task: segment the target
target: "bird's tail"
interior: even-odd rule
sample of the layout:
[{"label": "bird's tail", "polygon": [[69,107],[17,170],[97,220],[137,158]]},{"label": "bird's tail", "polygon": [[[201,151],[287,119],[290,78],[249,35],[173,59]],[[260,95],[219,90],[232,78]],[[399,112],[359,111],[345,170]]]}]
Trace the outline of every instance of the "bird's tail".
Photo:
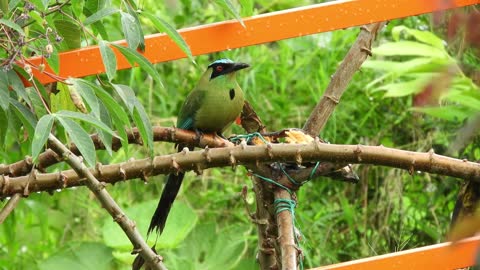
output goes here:
[{"label": "bird's tail", "polygon": [[176,174],[169,174],[167,181],[162,193],[160,200],[154,213],[151,220],[147,233],[148,236],[151,232],[156,229],[160,235],[165,227],[166,220],[169,213],[172,205],[179,191],[181,185],[184,178],[185,172],[179,172]]}]

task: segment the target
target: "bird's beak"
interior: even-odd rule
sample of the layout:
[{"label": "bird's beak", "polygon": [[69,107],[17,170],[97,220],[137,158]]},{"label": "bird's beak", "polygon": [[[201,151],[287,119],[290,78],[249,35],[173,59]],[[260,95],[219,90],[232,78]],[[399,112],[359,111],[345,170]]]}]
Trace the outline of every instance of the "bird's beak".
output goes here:
[{"label": "bird's beak", "polygon": [[250,65],[245,63],[235,63],[232,68],[232,71],[237,71],[245,68],[250,67]]}]

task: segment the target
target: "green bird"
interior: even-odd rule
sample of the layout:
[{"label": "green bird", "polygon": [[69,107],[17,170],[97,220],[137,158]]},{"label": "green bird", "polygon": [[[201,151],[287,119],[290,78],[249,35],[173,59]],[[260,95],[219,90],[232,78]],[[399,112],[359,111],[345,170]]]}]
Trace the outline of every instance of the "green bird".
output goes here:
[{"label": "green bird", "polygon": [[[187,97],[180,110],[177,122],[177,127],[183,129],[197,131],[195,132],[215,133],[223,137],[222,133],[241,113],[244,103],[244,95],[242,90],[236,80],[236,71],[249,67],[249,65],[244,63],[236,63],[229,59],[219,59],[210,64],[200,79],[196,86]],[[156,230],[160,235],[164,228],[168,214],[181,186],[185,173],[180,171],[176,174],[169,174],[166,184],[155,212],[152,217],[147,235]],[[179,144],[177,148],[179,152],[187,145]]]}]

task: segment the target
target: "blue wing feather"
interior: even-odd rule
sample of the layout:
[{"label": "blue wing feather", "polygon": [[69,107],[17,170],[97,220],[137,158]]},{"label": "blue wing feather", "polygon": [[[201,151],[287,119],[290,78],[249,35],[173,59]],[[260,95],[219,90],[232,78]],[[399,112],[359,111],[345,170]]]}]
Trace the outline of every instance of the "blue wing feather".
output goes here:
[{"label": "blue wing feather", "polygon": [[178,128],[184,129],[188,130],[193,129],[194,125],[194,122],[192,117],[190,117],[186,119],[181,123],[179,123]]},{"label": "blue wing feather", "polygon": [[199,110],[203,103],[203,100],[205,96],[205,91],[199,90],[194,90],[189,94],[180,110],[177,121],[177,127],[183,129],[191,130],[195,129],[195,119],[197,111]]}]

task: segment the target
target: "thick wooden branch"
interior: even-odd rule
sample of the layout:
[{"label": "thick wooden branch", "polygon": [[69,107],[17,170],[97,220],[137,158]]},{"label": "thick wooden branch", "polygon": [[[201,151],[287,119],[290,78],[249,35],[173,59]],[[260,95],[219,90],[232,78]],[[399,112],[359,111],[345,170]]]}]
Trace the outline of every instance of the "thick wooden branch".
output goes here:
[{"label": "thick wooden branch", "polygon": [[[297,246],[295,241],[294,230],[294,218],[293,213],[288,210],[279,211],[278,206],[277,207],[277,211],[276,216],[278,228],[278,241],[280,246],[281,254],[281,261],[282,269],[288,270],[292,270],[297,269]],[[292,200],[292,197],[286,190],[277,188],[274,192],[275,201]]]},{"label": "thick wooden branch", "polygon": [[[273,194],[267,184],[258,177],[252,177],[253,189],[255,193],[256,209],[254,217],[255,218],[254,222],[257,226],[258,246],[258,260],[261,270],[265,270],[278,269],[279,255],[276,251],[275,245],[276,247],[277,232],[275,228],[275,222],[273,213],[271,212],[273,208]],[[245,101],[241,115],[241,124],[247,133],[253,133],[257,132],[264,133],[267,131],[265,126],[248,101]],[[271,171],[267,165],[259,163],[248,167],[251,171],[256,172],[262,171],[262,175],[268,176],[271,175]]]},{"label": "thick wooden branch", "polygon": [[[172,142],[176,143],[180,142],[188,144],[195,144],[202,148],[206,146],[214,148],[215,147],[224,147],[234,145],[227,141],[211,134],[205,134],[197,140],[195,132],[186,130],[179,129],[172,127],[165,127],[155,126],[153,129],[154,141],[159,141]],[[0,174],[11,176],[19,176],[29,174],[33,165],[31,156],[26,158],[17,162],[10,164],[0,164]],[[48,149],[39,156],[37,168],[41,171],[63,160],[51,149]],[[137,128],[133,128],[132,130],[127,130],[128,144],[143,144]],[[94,133],[91,137],[95,147],[98,151],[106,148],[98,136]],[[116,137],[112,137],[112,150],[117,151],[122,147],[120,139]],[[76,155],[81,155],[74,143],[69,145],[69,150]]]},{"label": "thick wooden branch", "polygon": [[[304,162],[326,161],[342,163],[353,163],[381,165],[408,170],[412,174],[419,171],[473,180],[480,181],[480,164],[435,154],[432,150],[425,153],[401,150],[379,146],[347,145],[325,144],[317,140],[307,144],[274,144],[254,146],[240,145],[232,147],[186,151],[168,155],[111,165],[99,165],[89,171],[102,182],[113,183],[129,179],[138,178],[144,179],[151,175],[166,174],[174,171],[179,168],[184,171],[192,170],[197,171],[214,167],[227,167],[241,165],[254,165],[258,163],[287,162],[294,163],[300,159]],[[29,176],[14,177],[0,176],[0,197],[4,198],[17,193],[24,193],[28,183],[28,192],[45,191],[51,191],[74,186],[85,185],[85,180],[71,170],[55,173],[35,173],[29,184]]]},{"label": "thick wooden branch", "polygon": [[332,77],[326,90],[321,99],[312,112],[309,117],[303,128],[307,134],[314,136],[318,135],[325,125],[333,111],[339,102],[341,97],[352,77],[371,53],[371,46],[378,32],[382,29],[386,22],[380,22],[360,27],[362,30],[335,73]]},{"label": "thick wooden branch", "polygon": [[156,254],[150,248],[139,232],[134,222],[128,218],[118,204],[113,199],[106,190],[104,184],[99,182],[89,169],[85,166],[80,158],[76,156],[53,135],[50,133],[48,140],[51,148],[57,155],[63,157],[66,162],[71,166],[80,177],[84,178],[87,186],[95,195],[105,209],[109,212],[112,217],[119,225],[125,233],[133,245],[135,253],[139,253],[147,263],[151,269],[166,270],[166,268],[162,261],[161,257]]}]

